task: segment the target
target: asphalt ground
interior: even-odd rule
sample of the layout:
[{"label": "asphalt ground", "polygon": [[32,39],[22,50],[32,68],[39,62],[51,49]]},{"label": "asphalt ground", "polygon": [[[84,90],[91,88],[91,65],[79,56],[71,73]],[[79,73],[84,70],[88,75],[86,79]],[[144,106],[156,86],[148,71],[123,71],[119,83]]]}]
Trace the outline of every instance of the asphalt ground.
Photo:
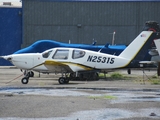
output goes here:
[{"label": "asphalt ground", "polygon": [[0,119],[12,120],[23,119],[44,119],[67,120],[117,120],[151,120],[160,119],[160,85],[156,85],[151,83],[152,76],[156,75],[156,69],[146,70],[143,74],[143,70],[132,70],[130,75],[128,75],[126,70],[120,70],[115,72],[122,73],[128,79],[114,80],[109,77],[95,81],[70,81],[69,84],[60,85],[58,82],[58,77],[61,75],[49,74],[41,74],[35,73],[34,77],[30,79],[29,83],[25,85],[21,83],[21,79],[23,75],[21,71],[13,66],[9,66],[5,67],[0,67]]}]

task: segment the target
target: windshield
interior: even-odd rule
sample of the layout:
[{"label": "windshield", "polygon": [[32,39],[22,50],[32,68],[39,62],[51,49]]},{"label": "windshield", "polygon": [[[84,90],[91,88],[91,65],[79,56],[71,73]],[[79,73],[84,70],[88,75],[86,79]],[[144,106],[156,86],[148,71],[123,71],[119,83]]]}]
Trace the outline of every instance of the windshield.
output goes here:
[{"label": "windshield", "polygon": [[44,51],[46,52],[42,53],[42,57],[44,58],[48,58],[50,54],[52,51],[52,50],[48,51]]}]

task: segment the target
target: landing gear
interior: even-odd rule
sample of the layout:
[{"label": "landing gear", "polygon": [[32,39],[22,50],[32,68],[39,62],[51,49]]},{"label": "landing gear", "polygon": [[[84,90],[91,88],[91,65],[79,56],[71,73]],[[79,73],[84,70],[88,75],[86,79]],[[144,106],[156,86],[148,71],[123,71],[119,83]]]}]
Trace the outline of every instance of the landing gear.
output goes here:
[{"label": "landing gear", "polygon": [[97,72],[93,71],[91,72],[76,72],[78,73],[75,72],[71,73],[68,75],[63,75],[63,72],[62,74],[62,78],[61,76],[58,80],[59,84],[68,84],[70,80],[76,80],[74,81],[79,80],[99,80],[99,76]]},{"label": "landing gear", "polygon": [[128,69],[127,72],[129,74],[131,74],[131,69]]},{"label": "landing gear", "polygon": [[76,73],[70,73],[70,77],[69,78],[73,80],[99,80],[99,76],[97,72],[93,71],[89,72],[79,72],[76,77]]},{"label": "landing gear", "polygon": [[69,78],[65,77],[60,77],[58,81],[59,81],[59,84],[68,84],[69,82]]},{"label": "landing gear", "polygon": [[34,77],[34,72],[32,71],[29,72],[29,77]]},{"label": "landing gear", "polygon": [[29,77],[23,77],[21,80],[22,84],[27,84],[29,80]]},{"label": "landing gear", "polygon": [[[21,80],[22,84],[27,84],[29,82],[29,78],[32,77],[34,77],[34,72],[33,71],[29,71],[25,70],[24,72],[24,76]],[[22,69],[21,71],[23,72]]]}]

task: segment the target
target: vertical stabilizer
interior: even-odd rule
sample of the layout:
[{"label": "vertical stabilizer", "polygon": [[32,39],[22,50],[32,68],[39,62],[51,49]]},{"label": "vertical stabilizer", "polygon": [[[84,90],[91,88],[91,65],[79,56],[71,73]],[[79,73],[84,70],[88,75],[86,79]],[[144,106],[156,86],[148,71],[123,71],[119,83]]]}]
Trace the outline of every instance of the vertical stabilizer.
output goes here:
[{"label": "vertical stabilizer", "polygon": [[129,45],[119,56],[127,59],[131,59],[132,60],[142,48],[145,43],[146,45],[147,40],[149,39],[153,32],[154,31],[142,31]]}]

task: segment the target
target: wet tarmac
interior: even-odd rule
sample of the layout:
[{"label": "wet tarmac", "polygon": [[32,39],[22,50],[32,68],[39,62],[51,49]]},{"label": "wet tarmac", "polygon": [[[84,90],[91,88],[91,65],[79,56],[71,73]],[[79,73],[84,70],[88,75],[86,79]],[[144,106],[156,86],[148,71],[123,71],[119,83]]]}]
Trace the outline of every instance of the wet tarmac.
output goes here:
[{"label": "wet tarmac", "polygon": [[[142,118],[141,120],[147,120],[147,119],[149,120],[153,119],[154,120],[156,119],[159,120],[159,117],[151,116],[149,118],[147,114],[152,111],[157,112],[157,109],[142,109],[137,112],[127,111],[122,109],[118,109],[112,108],[114,109],[101,109],[97,110],[83,111],[73,113],[67,117],[48,118],[0,118],[0,120],[118,120],[118,119],[120,120],[129,119],[129,118],[138,116],[140,116],[138,117],[140,118],[134,118],[133,120],[139,120],[141,119],[138,119],[141,118]],[[141,117],[145,117],[147,118],[142,119],[144,118]]]},{"label": "wet tarmac", "polygon": [[[140,120],[160,120],[160,85],[153,85],[146,79],[144,85],[140,78],[144,77],[143,76],[142,72],[137,70],[130,76],[135,76],[135,79],[125,80],[112,80],[86,81],[71,81],[70,84],[62,85],[58,85],[57,79],[55,75],[41,75],[41,77],[36,76],[30,80],[29,84],[25,85],[21,84],[20,79],[22,77],[18,77],[18,79],[12,80],[21,74],[19,70],[15,68],[10,69],[6,68],[0,68],[0,120]],[[156,71],[147,71],[146,75],[154,75]],[[121,71],[121,73],[125,74],[125,71]]]}]

